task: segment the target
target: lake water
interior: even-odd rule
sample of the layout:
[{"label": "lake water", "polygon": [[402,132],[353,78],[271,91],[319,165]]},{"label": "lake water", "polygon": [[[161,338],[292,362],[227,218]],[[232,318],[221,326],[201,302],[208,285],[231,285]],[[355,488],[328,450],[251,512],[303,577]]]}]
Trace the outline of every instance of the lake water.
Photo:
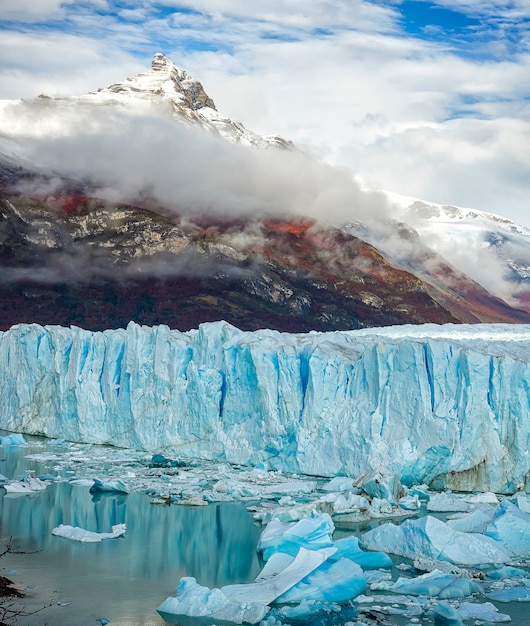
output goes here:
[{"label": "lake water", "polygon": [[[87,487],[56,483],[36,495],[0,495],[0,537],[10,537],[25,554],[4,556],[0,562],[4,569],[17,571],[4,573],[10,579],[30,588],[24,603],[27,608],[35,608],[50,600],[54,605],[31,617],[19,619],[20,625],[81,626],[97,626],[97,619],[107,618],[113,626],[161,626],[165,623],[154,610],[164,599],[172,594],[181,576],[194,576],[201,584],[214,587],[234,582],[247,582],[254,579],[260,569],[255,550],[262,527],[253,520],[242,503],[212,504],[206,507],[154,506],[145,494],[91,496]],[[110,532],[112,525],[125,522],[128,530],[123,537],[92,544],[80,543],[52,535],[51,530],[62,522],[99,532]],[[0,472],[10,478],[20,478],[28,466],[39,473],[51,471],[49,467],[23,458],[34,450],[30,447],[0,447]]]},{"label": "lake water", "polygon": [[[0,561],[2,573],[25,589],[27,595],[23,602],[27,610],[34,610],[49,602],[51,606],[31,616],[20,618],[17,623],[21,626],[96,626],[105,618],[111,626],[164,626],[165,622],[156,614],[156,607],[173,593],[182,576],[194,576],[201,585],[217,587],[227,584],[253,581],[261,568],[255,549],[264,526],[255,522],[247,508],[251,501],[214,503],[201,507],[153,505],[150,497],[140,490],[127,495],[111,494],[90,495],[88,485],[73,485],[66,481],[51,483],[46,490],[32,495],[7,494],[0,488],[0,537],[12,539],[22,554],[6,554]],[[134,452],[118,452],[122,460],[118,463],[115,450],[98,447],[80,447],[79,453],[69,453],[68,463],[61,463],[61,446],[31,438],[32,444],[22,447],[0,447],[0,472],[11,479],[20,479],[26,469],[69,479],[88,477],[97,467],[100,477],[103,468],[113,477],[129,468],[137,481],[141,480]],[[98,532],[109,532],[114,524],[126,523],[128,532],[122,537],[97,543],[81,543],[51,535],[52,529],[62,523]],[[498,610],[511,616],[513,626],[528,626],[530,622],[530,603],[497,603]],[[383,623],[401,626],[412,623],[402,616],[386,615]],[[377,521],[346,530],[337,528],[335,538],[354,532],[358,534]],[[28,457],[41,454],[45,450],[49,460],[38,460]],[[432,619],[425,615],[420,617],[421,624],[432,624]],[[394,558],[395,566],[407,560]],[[394,578],[403,573],[393,569]]]}]

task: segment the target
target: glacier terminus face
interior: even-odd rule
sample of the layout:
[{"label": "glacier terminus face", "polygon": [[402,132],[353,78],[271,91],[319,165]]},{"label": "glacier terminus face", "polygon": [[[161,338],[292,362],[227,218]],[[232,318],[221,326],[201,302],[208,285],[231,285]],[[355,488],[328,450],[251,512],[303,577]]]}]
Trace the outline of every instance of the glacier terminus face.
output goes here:
[{"label": "glacier terminus face", "polygon": [[243,332],[225,322],[214,322],[185,333],[164,326],[144,327],[131,322],[126,329],[91,332],[75,327],[20,325],[0,334],[0,427],[9,431],[151,451],[320,476],[356,476],[380,466],[398,474],[405,485],[425,483],[440,489],[510,493],[525,487],[530,466],[529,439],[530,326],[518,325],[444,325],[402,326],[330,333],[284,334],[269,330]]}]

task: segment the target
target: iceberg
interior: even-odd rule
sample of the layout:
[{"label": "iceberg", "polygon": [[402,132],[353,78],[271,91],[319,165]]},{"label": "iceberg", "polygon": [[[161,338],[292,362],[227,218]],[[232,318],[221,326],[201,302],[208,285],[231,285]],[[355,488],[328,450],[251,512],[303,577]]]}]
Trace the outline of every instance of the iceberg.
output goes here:
[{"label": "iceberg", "polygon": [[511,616],[499,612],[497,608],[491,603],[477,603],[463,602],[458,609],[459,616],[464,620],[479,620],[482,622],[498,623],[511,622]]},{"label": "iceberg", "polygon": [[384,568],[392,566],[392,561],[388,555],[383,552],[368,551],[362,550],[359,546],[359,539],[353,535],[332,542],[335,549],[336,547],[336,553],[327,559],[332,562],[341,558],[346,558],[350,560],[364,568]]},{"label": "iceberg", "polygon": [[476,533],[466,533],[454,530],[444,522],[432,516],[428,515],[419,519],[406,520],[400,526],[390,523],[384,524],[362,535],[360,545],[369,550],[377,550],[403,556],[412,559],[433,559],[466,566],[489,564],[503,564],[510,560],[510,555],[502,543],[487,536]]},{"label": "iceberg", "polygon": [[34,494],[45,490],[48,486],[46,482],[34,476],[34,472],[29,470],[25,472],[22,480],[8,480],[2,484],[3,487],[8,494]]},{"label": "iceberg", "polygon": [[276,603],[281,604],[291,604],[309,601],[320,603],[345,603],[362,593],[367,587],[366,579],[360,566],[346,558],[342,558],[332,563],[328,562],[323,564],[301,580],[301,581],[277,598]]},{"label": "iceberg", "polygon": [[26,442],[22,434],[14,433],[6,436],[0,436],[0,445],[7,446],[14,446],[25,445]]},{"label": "iceberg", "polygon": [[335,550],[328,548],[316,550],[308,550],[301,547],[297,554],[291,562],[274,576],[265,578],[261,577],[258,582],[225,586],[220,590],[233,602],[244,602],[250,597],[255,601],[268,605],[275,601],[286,592],[294,587],[314,571],[318,569]]},{"label": "iceberg", "polygon": [[372,497],[387,501],[391,504],[397,504],[398,500],[405,495],[403,486],[400,481],[400,477],[384,468],[378,468],[365,473],[356,479],[353,485],[359,488]]},{"label": "iceberg", "polygon": [[313,513],[311,517],[305,518],[294,524],[282,524],[273,519],[263,531],[260,541],[260,545],[268,560],[254,583],[234,584],[215,589],[199,586],[194,578],[184,577],[179,581],[175,596],[168,598],[156,609],[167,622],[176,623],[184,616],[237,623],[254,623],[263,619],[272,607],[280,607],[284,605],[299,605],[293,609],[298,616],[334,608],[340,611],[340,605],[347,603],[365,590],[367,583],[362,568],[350,559],[336,555],[339,551],[333,544],[331,537],[333,526],[329,515]]},{"label": "iceberg", "polygon": [[371,589],[407,595],[420,595],[438,597],[444,599],[453,599],[466,597],[482,591],[481,586],[477,583],[468,579],[459,578],[451,574],[442,572],[438,570],[436,570],[414,578],[406,578],[400,577],[396,582],[386,581],[375,582],[371,585]]},{"label": "iceberg", "polygon": [[242,603],[230,601],[220,589],[211,589],[199,585],[194,577],[185,577],[180,580],[176,590],[176,595],[168,598],[158,606],[157,611],[166,622],[180,625],[182,617],[207,618],[213,623],[220,624],[255,624],[260,622],[270,610],[268,606],[248,600]]},{"label": "iceberg", "polygon": [[523,557],[530,557],[530,514],[523,511],[506,499],[500,504],[495,513],[491,522],[486,529],[485,534],[499,542],[505,547],[512,556]]},{"label": "iceberg", "polygon": [[450,626],[462,626],[465,620],[477,620],[476,624],[489,623],[500,623],[511,622],[511,616],[500,613],[496,607],[490,603],[477,603],[463,602],[457,609],[446,602],[442,602],[434,609],[433,613],[435,624]]},{"label": "iceberg", "polygon": [[530,602],[530,589],[523,587],[515,587],[511,588],[503,589],[484,594],[489,598],[497,602]]},{"label": "iceberg", "polygon": [[127,488],[123,482],[119,479],[105,479],[107,480],[94,479],[93,485],[90,487],[89,492],[92,493],[113,493],[128,494],[129,492]]},{"label": "iceberg", "polygon": [[492,506],[487,509],[477,509],[456,518],[449,519],[447,522],[448,526],[454,530],[472,533],[484,533],[492,520],[495,510]]},{"label": "iceberg", "polygon": [[309,517],[305,517],[296,523],[284,524],[276,518],[270,521],[262,533],[256,550],[263,555],[264,559],[268,560],[273,553],[279,552],[294,556],[302,547],[311,550],[317,550],[333,546],[332,536],[334,529],[334,525],[328,513],[320,514],[313,512]]},{"label": "iceberg", "polygon": [[127,529],[125,524],[121,524],[113,525],[110,533],[99,533],[87,530],[82,528],[69,525],[60,524],[60,525],[52,529],[52,534],[58,536],[85,543],[93,543],[100,542],[103,540],[116,538],[124,535]]},{"label": "iceberg", "polygon": [[[269,330],[243,332],[225,322],[203,324],[197,329],[182,333],[164,326],[146,327],[131,323],[124,329],[91,332],[76,328],[19,324],[0,334],[0,429],[78,442],[105,444],[183,458],[197,458],[315,476],[358,476],[384,466],[408,486],[425,483],[435,488],[513,494],[530,473],[528,401],[527,382],[530,378],[530,326],[494,324],[401,326],[327,333],[287,334]],[[395,498],[394,486],[388,484],[378,492]],[[368,488],[377,492],[375,480]]]}]

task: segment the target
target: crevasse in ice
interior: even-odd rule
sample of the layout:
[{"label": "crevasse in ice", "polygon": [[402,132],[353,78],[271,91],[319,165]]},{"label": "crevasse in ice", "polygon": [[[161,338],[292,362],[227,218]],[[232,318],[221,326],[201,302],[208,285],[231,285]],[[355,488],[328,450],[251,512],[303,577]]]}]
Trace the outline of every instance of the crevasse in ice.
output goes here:
[{"label": "crevasse in ice", "polygon": [[380,466],[399,474],[405,484],[429,483],[436,487],[512,493],[530,471],[529,438],[530,327],[515,325],[409,326],[333,333],[283,334],[269,330],[243,332],[221,321],[184,333],[163,327],[143,327],[132,323],[125,329],[91,332],[73,328],[20,325],[0,334],[0,427],[12,431],[168,453],[324,476],[340,475],[355,476]]}]

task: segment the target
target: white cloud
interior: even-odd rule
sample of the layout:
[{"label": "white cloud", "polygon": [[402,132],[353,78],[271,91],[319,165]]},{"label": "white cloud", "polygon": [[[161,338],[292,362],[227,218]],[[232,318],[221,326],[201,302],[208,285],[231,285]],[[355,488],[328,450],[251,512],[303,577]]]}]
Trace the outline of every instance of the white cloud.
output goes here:
[{"label": "white cloud", "polygon": [[[76,4],[76,0],[3,0],[0,4],[0,20],[8,20],[19,21],[27,23],[39,22],[43,20],[64,16],[68,8]],[[89,8],[108,9],[108,0],[85,0],[84,4]]]},{"label": "white cloud", "polygon": [[38,0],[37,2],[34,0],[3,0],[0,4],[0,19],[13,20],[19,20],[25,22],[32,22],[53,17],[60,14],[64,5],[74,2],[76,0]]},{"label": "white cloud", "polygon": [[433,4],[469,14],[478,15],[494,16],[495,17],[503,15],[509,17],[528,17],[528,13],[530,9],[530,0],[432,0]]},{"label": "white cloud", "polygon": [[354,28],[358,30],[381,30],[393,27],[396,16],[395,11],[389,7],[379,5],[361,0],[255,0],[251,3],[245,3],[237,0],[161,0],[161,4],[171,7],[184,8],[205,13],[217,17],[225,17],[277,26],[283,31],[293,27],[299,29]]},{"label": "white cloud", "polygon": [[107,42],[63,33],[50,32],[37,34],[6,31],[0,39],[0,56],[3,60],[3,64],[0,68],[0,81],[3,98],[34,98],[42,93],[57,95],[76,95],[110,84],[123,77],[122,72],[126,75],[142,72],[142,64],[119,49],[109,49]]},{"label": "white cloud", "polygon": [[[400,193],[502,213],[522,223],[530,224],[528,209],[530,166],[523,157],[530,152],[528,91],[530,56],[522,54],[505,57],[506,46],[500,44],[498,56],[480,63],[449,52],[450,45],[416,39],[399,31],[398,2],[391,7],[358,0],[258,0],[250,4],[232,0],[164,0],[164,5],[175,12],[162,18],[149,2],[130,2],[120,18],[73,11],[71,16],[77,32],[70,34],[51,30],[47,33],[3,31],[0,46],[3,67],[0,71],[0,89],[4,97],[33,97],[41,92],[77,94],[106,85],[148,68],[150,56],[159,49],[203,83],[222,114],[241,120],[248,128],[264,134],[277,132],[330,162],[348,165],[366,181]],[[528,1],[503,2],[439,0],[437,4],[474,14],[514,15],[528,9]],[[60,3],[49,1],[42,4],[59,9]],[[137,50],[145,50],[145,59],[138,58]]]},{"label": "white cloud", "polygon": [[40,100],[32,103],[16,102],[3,105],[0,117],[0,134],[4,133],[15,139],[13,148],[18,156],[45,169],[78,180],[85,180],[96,186],[97,196],[118,201],[137,201],[139,197],[148,197],[181,214],[251,215],[260,213],[284,216],[289,215],[310,216],[339,224],[346,219],[381,220],[389,206],[382,194],[364,192],[349,171],[331,167],[313,160],[303,153],[277,150],[259,150],[226,142],[198,129],[179,124],[169,117],[125,110],[117,107],[77,105],[73,102]]}]

